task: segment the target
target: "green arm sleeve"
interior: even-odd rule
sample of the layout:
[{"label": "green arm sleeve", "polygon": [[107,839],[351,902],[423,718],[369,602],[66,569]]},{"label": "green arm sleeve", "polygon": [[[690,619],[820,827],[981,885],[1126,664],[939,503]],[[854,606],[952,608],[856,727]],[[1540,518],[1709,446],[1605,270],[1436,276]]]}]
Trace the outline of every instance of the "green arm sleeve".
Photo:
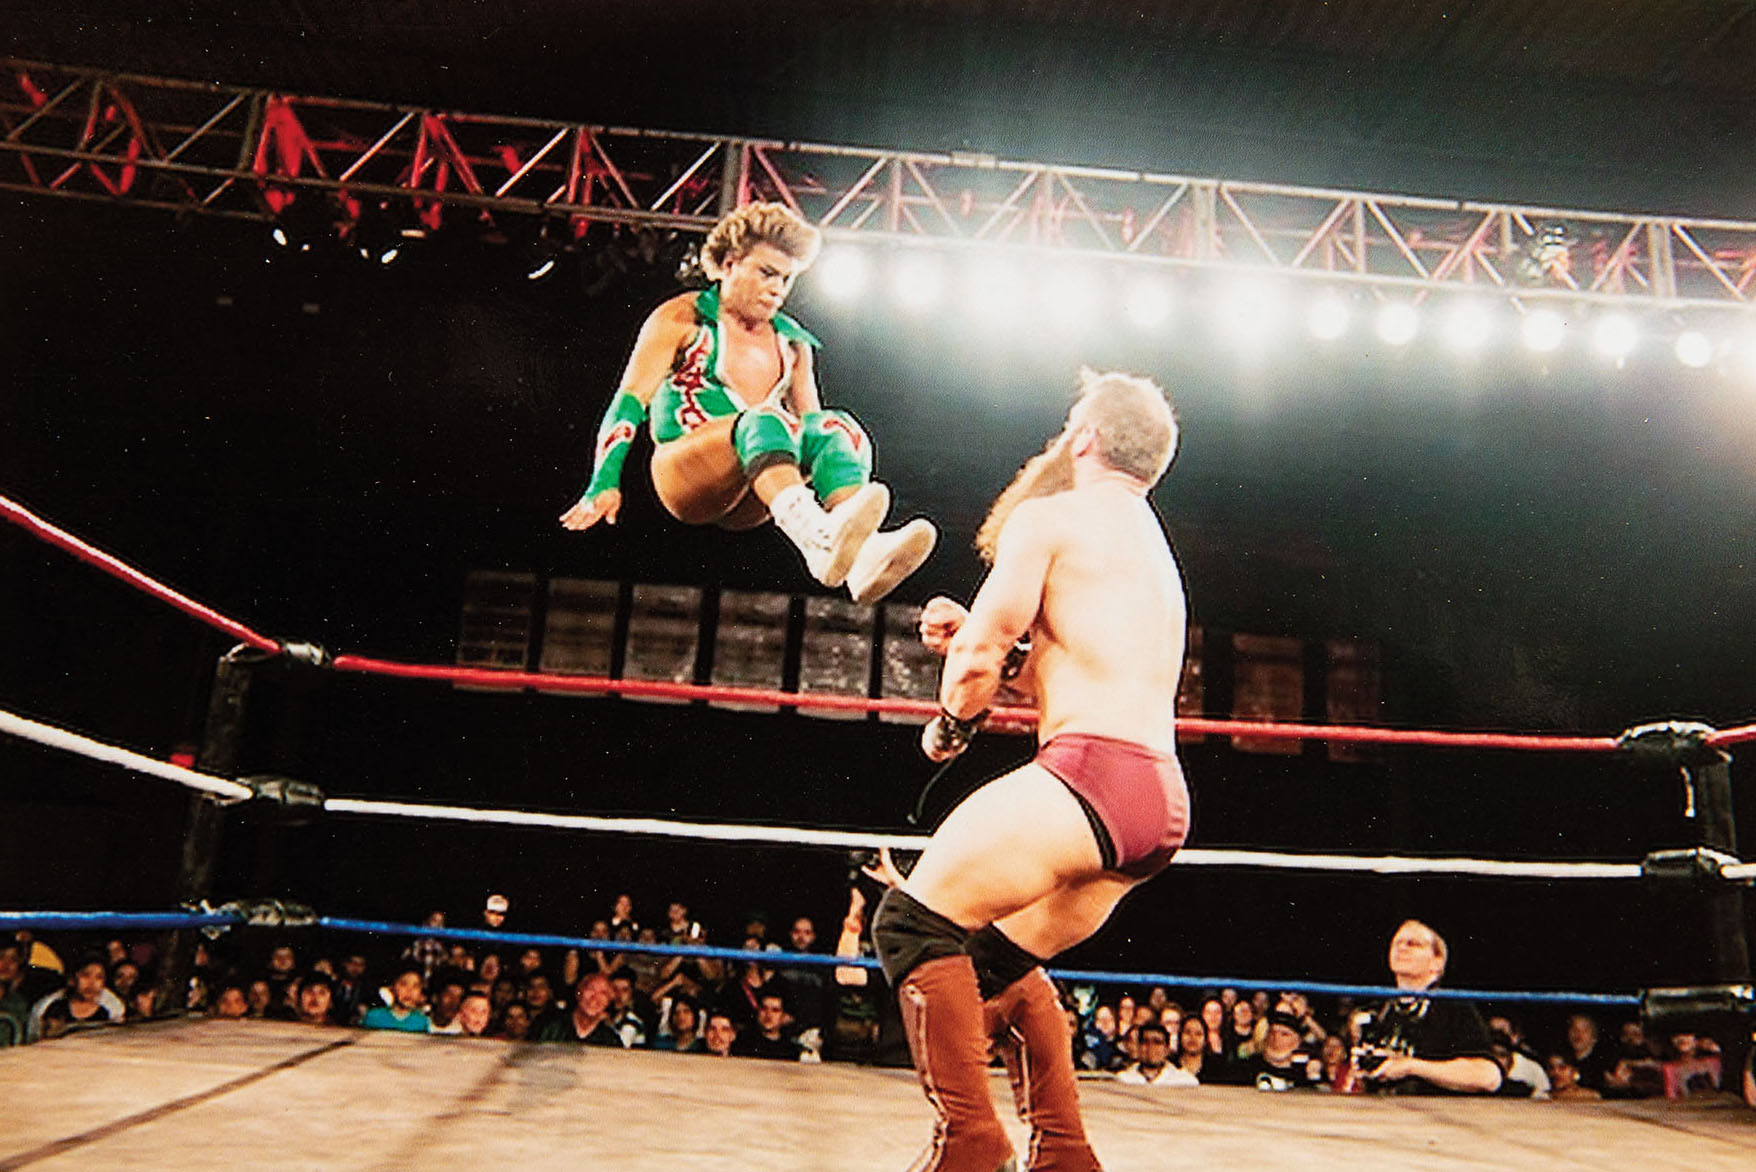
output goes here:
[{"label": "green arm sleeve", "polygon": [[619,390],[611,402],[600,425],[597,440],[593,475],[585,495],[589,498],[619,487],[623,463],[637,433],[647,414],[645,406],[633,394]]}]

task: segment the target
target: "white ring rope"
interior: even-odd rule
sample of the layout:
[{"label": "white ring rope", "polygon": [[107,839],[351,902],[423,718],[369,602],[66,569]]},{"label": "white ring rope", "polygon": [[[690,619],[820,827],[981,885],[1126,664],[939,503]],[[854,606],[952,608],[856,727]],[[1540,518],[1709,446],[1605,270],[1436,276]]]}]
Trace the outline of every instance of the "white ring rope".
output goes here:
[{"label": "white ring rope", "polygon": [[[887,835],[734,824],[716,824],[645,818],[616,818],[366,800],[333,798],[324,800],[326,812],[428,818],[466,822],[614,832],[734,842],[766,842],[857,849],[883,847],[920,850],[928,841],[926,836]],[[1557,879],[1626,879],[1642,877],[1641,864],[1497,861],[1463,858],[1421,858],[1390,856],[1349,856],[1191,848],[1177,852],[1175,863],[1202,866],[1251,866],[1324,871],[1358,871],[1376,874],[1434,874]]]},{"label": "white ring rope", "polygon": [[41,744],[120,766],[126,769],[172,781],[190,788],[232,801],[242,801],[255,796],[255,791],[248,785],[186,768],[0,710],[0,731]]},{"label": "white ring rope", "polygon": [[1756,862],[1726,865],[1721,868],[1721,876],[1727,880],[1743,882],[1748,881],[1756,881]]},{"label": "white ring rope", "polygon": [[[734,842],[758,842],[851,849],[921,849],[928,836],[884,834],[742,824],[699,823],[676,820],[579,815],[346,798],[326,798],[322,806],[328,813],[403,817]],[[1547,862],[1393,856],[1357,856],[1192,848],[1177,852],[1175,863],[1193,866],[1246,866],[1298,870],[1400,875],[1414,874],[1547,879],[1634,879],[1643,876],[1640,863]],[[0,710],[0,732],[175,782],[234,802],[257,796],[248,784],[191,770]],[[1739,863],[1723,867],[1723,877],[1734,880],[1756,879],[1756,863]]]}]

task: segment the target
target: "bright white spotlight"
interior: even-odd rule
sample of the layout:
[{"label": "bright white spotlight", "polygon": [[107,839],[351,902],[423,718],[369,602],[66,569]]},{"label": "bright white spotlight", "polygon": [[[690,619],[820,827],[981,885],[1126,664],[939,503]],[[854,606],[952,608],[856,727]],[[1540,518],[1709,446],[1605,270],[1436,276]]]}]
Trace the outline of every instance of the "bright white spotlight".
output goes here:
[{"label": "bright white spotlight", "polygon": [[871,265],[866,250],[852,245],[835,245],[826,250],[814,268],[815,283],[830,297],[839,301],[850,301],[864,292],[869,282]]},{"label": "bright white spotlight", "polygon": [[1052,323],[1064,327],[1080,327],[1088,324],[1096,317],[1099,301],[1099,291],[1092,275],[1085,268],[1073,266],[1057,266],[1049,271],[1039,283],[1043,301]]},{"label": "bright white spotlight", "polygon": [[892,288],[895,296],[905,310],[924,313],[936,307],[944,294],[945,280],[945,263],[937,256],[929,253],[911,250],[897,257],[892,275]]},{"label": "bright white spotlight", "polygon": [[1171,293],[1164,281],[1152,278],[1135,278],[1122,294],[1124,311],[1131,321],[1142,328],[1151,329],[1164,324],[1170,316],[1172,305]]},{"label": "bright white spotlight", "polygon": [[1487,340],[1493,328],[1493,320],[1486,307],[1476,301],[1465,301],[1453,307],[1446,319],[1443,336],[1447,346],[1455,352],[1466,353],[1478,350]]},{"label": "bright white spotlight", "polygon": [[1678,336],[1675,345],[1675,353],[1679,362],[1686,367],[1697,369],[1705,367],[1713,359],[1714,347],[1712,341],[1703,333],[1697,330],[1686,330]]},{"label": "bright white spotlight", "polygon": [[1332,292],[1321,295],[1312,305],[1307,316],[1307,325],[1310,332],[1315,338],[1326,341],[1334,340],[1342,336],[1347,330],[1351,314],[1346,300],[1338,294]]},{"label": "bright white spotlight", "polygon": [[1540,353],[1551,352],[1559,348],[1563,341],[1566,327],[1565,319],[1556,311],[1546,308],[1538,308],[1530,311],[1525,317],[1522,327],[1522,335],[1527,348]]},{"label": "bright white spotlight", "polygon": [[1019,266],[1003,256],[988,254],[969,258],[959,283],[965,300],[965,308],[977,316],[991,320],[1007,320],[1023,312],[1026,304],[1026,294],[1031,283]]},{"label": "bright white spotlight", "polygon": [[1412,341],[1418,331],[1418,316],[1413,306],[1399,302],[1393,302],[1384,306],[1379,312],[1376,323],[1378,336],[1389,345],[1400,347]]},{"label": "bright white spotlight", "polygon": [[1215,303],[1216,323],[1221,334],[1236,343],[1248,345],[1265,343],[1278,331],[1281,314],[1280,298],[1276,289],[1263,281],[1241,280],[1221,291]]},{"label": "bright white spotlight", "polygon": [[1633,320],[1625,314],[1609,313],[1598,319],[1593,328],[1593,346],[1601,355],[1619,361],[1626,358],[1634,349],[1638,340],[1638,330]]}]

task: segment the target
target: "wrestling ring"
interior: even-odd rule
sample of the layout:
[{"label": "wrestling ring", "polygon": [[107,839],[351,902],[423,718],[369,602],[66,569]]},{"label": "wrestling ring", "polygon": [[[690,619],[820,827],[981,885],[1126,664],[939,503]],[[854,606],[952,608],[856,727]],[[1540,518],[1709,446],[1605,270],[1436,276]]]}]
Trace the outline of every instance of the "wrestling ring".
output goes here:
[{"label": "wrestling ring", "polygon": [[[852,1065],[690,1060],[667,1054],[424,1037],[263,1021],[213,1021],[175,1016],[122,1029],[88,1030],[47,1045],[0,1050],[0,1168],[419,1168],[466,1161],[516,1162],[531,1169],[603,1162],[626,1168],[868,1169],[905,1167],[918,1152],[932,1116],[910,1071]],[[1756,879],[1756,864],[1740,861],[1732,819],[1729,750],[1756,737],[1756,724],[1726,729],[1674,722],[1638,725],[1617,736],[1523,735],[1184,718],[1185,733],[1451,750],[1635,756],[1675,773],[1697,845],[1651,852],[1637,861],[1581,862],[1183,849],[1174,868],[1215,867],[1669,886],[1697,903],[1707,930],[1687,985],[1622,991],[1434,990],[1487,1005],[1574,1005],[1637,1012],[1655,1026],[1706,1031],[1727,1045],[1729,1093],[1686,1099],[1554,1104],[1456,1097],[1273,1095],[1224,1086],[1179,1093],[1088,1078],[1080,1086],[1089,1132],[1107,1168],[1262,1167],[1295,1161],[1310,1169],[1604,1168],[1612,1161],[1651,1168],[1746,1169],[1756,1151],[1756,1117],[1735,1094],[1756,1014],[1745,927],[1744,888]],[[208,851],[229,806],[270,804],[317,817],[402,819],[786,848],[918,848],[924,836],[577,814],[335,796],[289,777],[233,776],[204,753],[204,769],[171,763],[9,711],[0,711],[0,732],[185,787],[202,796],[184,856]],[[682,701],[711,701],[924,719],[937,709],[928,702],[393,662],[268,637],[174,590],[1,497],[4,519],[238,641],[216,675],[209,739],[235,736],[250,669],[266,661],[292,662],[308,672],[359,673],[478,686]],[[157,912],[0,910],[0,928],[74,932],[173,931],[165,982],[175,988],[198,934],[262,929],[415,937],[748,960],[744,950],[416,925],[351,918],[281,901],[238,899],[216,905],[194,889],[184,907]],[[1218,975],[1055,969],[1057,979],[1086,985],[1267,988],[1366,999],[1395,995],[1389,986]],[[871,960],[779,951],[763,953],[764,964],[874,968]],[[1024,1137],[998,1076],[993,1088],[1016,1144]],[[995,724],[1027,730],[1031,712],[999,711]],[[185,872],[186,887],[203,873],[199,856]]]}]

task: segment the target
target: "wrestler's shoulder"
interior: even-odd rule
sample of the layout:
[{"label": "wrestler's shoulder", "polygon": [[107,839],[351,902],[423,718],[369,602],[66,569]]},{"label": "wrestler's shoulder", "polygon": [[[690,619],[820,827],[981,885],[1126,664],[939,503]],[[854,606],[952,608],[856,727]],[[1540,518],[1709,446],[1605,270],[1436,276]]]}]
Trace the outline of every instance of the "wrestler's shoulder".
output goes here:
[{"label": "wrestler's shoulder", "polygon": [[693,292],[684,292],[667,299],[659,304],[648,316],[648,323],[652,324],[678,328],[692,328],[698,320],[696,301],[697,294]]}]

